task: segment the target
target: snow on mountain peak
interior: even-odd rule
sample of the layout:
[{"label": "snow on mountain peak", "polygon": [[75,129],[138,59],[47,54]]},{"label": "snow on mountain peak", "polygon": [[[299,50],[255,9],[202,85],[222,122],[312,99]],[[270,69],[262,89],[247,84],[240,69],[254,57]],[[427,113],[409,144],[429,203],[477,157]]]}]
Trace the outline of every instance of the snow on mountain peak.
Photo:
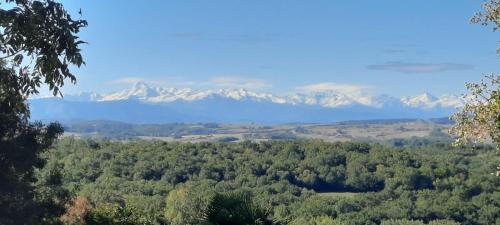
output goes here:
[{"label": "snow on mountain peak", "polygon": [[129,92],[129,96],[132,96],[141,99],[145,99],[149,97],[154,97],[158,95],[159,94],[157,89],[152,88],[145,83],[141,82],[139,82],[135,84]]},{"label": "snow on mountain peak", "polygon": [[435,107],[456,108],[463,105],[463,99],[454,95],[445,95],[438,98],[428,93],[410,97],[396,98],[385,95],[375,96],[358,93],[343,93],[336,91],[322,91],[294,93],[286,95],[276,95],[269,93],[261,93],[243,89],[194,90],[190,88],[172,88],[152,87],[143,82],[138,82],[129,89],[104,95],[98,95],[94,93],[91,97],[85,97],[90,101],[114,101],[135,99],[141,101],[153,103],[166,103],[180,100],[187,101],[197,101],[212,98],[223,98],[238,101],[243,101],[248,100],[262,102],[269,102],[279,104],[306,105],[316,105],[329,108],[344,107],[344,106],[357,105],[379,108],[389,106],[393,107],[397,106],[401,106],[430,109]]},{"label": "snow on mountain peak", "polygon": [[437,98],[433,96],[428,93],[424,93],[422,94],[417,96],[409,97],[405,97],[401,98],[401,102],[402,102],[407,105],[413,107],[420,107],[433,108],[436,103]]},{"label": "snow on mountain peak", "polygon": [[401,102],[406,105],[412,107],[426,108],[445,107],[445,108],[450,107],[457,108],[462,106],[463,104],[463,99],[458,96],[454,95],[444,95],[438,98],[428,93],[425,93],[420,95],[412,97],[405,97],[401,98]]},{"label": "snow on mountain peak", "polygon": [[113,101],[124,100],[133,99],[146,100],[149,98],[153,97],[158,96],[159,93],[156,89],[152,88],[145,83],[143,82],[138,82],[133,85],[131,89],[129,89],[105,95],[103,97],[100,101]]},{"label": "snow on mountain peak", "polygon": [[424,93],[415,97],[416,98],[421,99],[423,101],[436,101],[437,99],[438,98],[427,92],[424,92]]}]

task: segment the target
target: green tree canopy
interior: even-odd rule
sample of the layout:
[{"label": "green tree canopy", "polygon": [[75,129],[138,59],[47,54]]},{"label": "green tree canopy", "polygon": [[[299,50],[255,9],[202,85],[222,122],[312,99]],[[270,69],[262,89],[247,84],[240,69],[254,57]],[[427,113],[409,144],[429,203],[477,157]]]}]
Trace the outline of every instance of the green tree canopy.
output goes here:
[{"label": "green tree canopy", "polygon": [[61,94],[60,89],[64,84],[65,79],[69,78],[74,84],[76,77],[70,70],[70,65],[81,66],[83,61],[79,46],[84,43],[75,35],[87,24],[85,20],[73,20],[61,4],[51,0],[38,1],[28,0],[6,0],[0,3],[0,185],[0,224],[4,225],[19,224],[51,224],[58,223],[58,216],[64,212],[64,206],[68,196],[66,191],[60,189],[61,179],[56,167],[36,180],[34,176],[35,168],[42,168],[46,162],[39,155],[53,144],[54,140],[62,133],[62,127],[58,124],[52,124],[45,126],[40,123],[29,123],[29,110],[26,100],[29,96],[37,93],[42,84],[46,84],[54,95]]},{"label": "green tree canopy", "polygon": [[4,55],[0,58],[11,63],[10,65],[18,71],[16,73],[18,81],[18,91],[25,95],[38,93],[38,89],[42,83],[47,84],[54,94],[61,94],[59,88],[63,86],[65,78],[69,78],[73,83],[76,82],[76,77],[70,70],[70,65],[80,66],[84,63],[83,58],[80,52],[80,45],[84,43],[76,35],[82,27],[86,26],[87,22],[81,19],[75,20],[70,16],[61,3],[51,0],[38,1],[26,0],[6,0],[0,9],[0,52]]}]

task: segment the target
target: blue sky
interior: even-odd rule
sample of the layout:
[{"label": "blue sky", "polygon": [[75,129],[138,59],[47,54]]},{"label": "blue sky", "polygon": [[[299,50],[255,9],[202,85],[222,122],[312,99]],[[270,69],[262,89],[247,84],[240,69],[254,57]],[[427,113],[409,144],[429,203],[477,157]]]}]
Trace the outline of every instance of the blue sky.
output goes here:
[{"label": "blue sky", "polygon": [[360,89],[379,94],[398,96],[416,95],[426,91],[436,95],[463,93],[465,82],[479,80],[483,74],[499,71],[498,57],[494,51],[498,46],[498,33],[493,33],[490,28],[469,24],[468,19],[480,8],[481,0],[456,0],[428,1],[416,0],[344,1],[326,0],[322,1],[284,0],[229,0],[127,1],[65,0],[64,4],[75,16],[80,7],[83,12],[83,18],[88,20],[89,26],[79,35],[90,44],[83,46],[87,65],[76,71],[80,78],[76,86],[69,85],[63,89],[67,93],[87,91],[107,92],[124,88],[139,80],[156,85],[168,87],[173,86],[199,88],[241,87],[265,92],[282,93],[313,89]]}]

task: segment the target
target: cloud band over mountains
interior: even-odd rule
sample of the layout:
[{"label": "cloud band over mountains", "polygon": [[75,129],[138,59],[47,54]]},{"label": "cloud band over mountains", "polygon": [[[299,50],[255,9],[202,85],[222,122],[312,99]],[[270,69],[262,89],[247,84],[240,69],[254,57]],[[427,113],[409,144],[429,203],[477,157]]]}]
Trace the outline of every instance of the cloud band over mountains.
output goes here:
[{"label": "cloud band over mountains", "polygon": [[346,84],[329,82],[325,82],[323,83],[319,83],[302,86],[298,88],[297,89],[302,92],[314,92],[335,91],[341,93],[360,93],[372,90],[375,87],[367,85],[350,84]]}]

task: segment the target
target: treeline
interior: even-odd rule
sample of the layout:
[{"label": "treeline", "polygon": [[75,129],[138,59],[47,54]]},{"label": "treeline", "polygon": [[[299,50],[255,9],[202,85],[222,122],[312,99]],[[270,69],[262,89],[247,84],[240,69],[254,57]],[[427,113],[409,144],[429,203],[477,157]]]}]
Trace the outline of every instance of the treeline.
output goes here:
[{"label": "treeline", "polygon": [[64,123],[65,132],[71,132],[78,133],[90,136],[97,133],[98,137],[112,139],[126,139],[135,138],[139,136],[166,137],[181,137],[185,135],[202,135],[215,134],[219,125],[215,123],[193,124],[174,123],[168,124],[132,124],[114,121],[98,120],[100,121],[80,121]]},{"label": "treeline", "polygon": [[[95,210],[88,215],[99,215],[100,211],[126,212],[130,211],[129,216],[136,215],[137,220],[160,224],[193,224],[201,222],[215,195],[237,193],[265,212],[264,216],[275,223],[288,224],[422,224],[432,221],[436,224],[455,224],[451,221],[463,224],[500,224],[500,179],[490,174],[500,162],[492,147],[455,149],[446,144],[425,144],[408,147],[412,142],[404,143],[400,149],[383,145],[350,142],[342,143],[329,143],[317,140],[225,143],[173,143],[152,141],[114,142],[66,138],[58,141],[56,147],[47,154],[48,164],[39,174],[46,174],[54,170],[63,171],[61,178],[65,187],[76,196],[88,200],[88,208]],[[109,216],[113,213],[100,213]]]}]

